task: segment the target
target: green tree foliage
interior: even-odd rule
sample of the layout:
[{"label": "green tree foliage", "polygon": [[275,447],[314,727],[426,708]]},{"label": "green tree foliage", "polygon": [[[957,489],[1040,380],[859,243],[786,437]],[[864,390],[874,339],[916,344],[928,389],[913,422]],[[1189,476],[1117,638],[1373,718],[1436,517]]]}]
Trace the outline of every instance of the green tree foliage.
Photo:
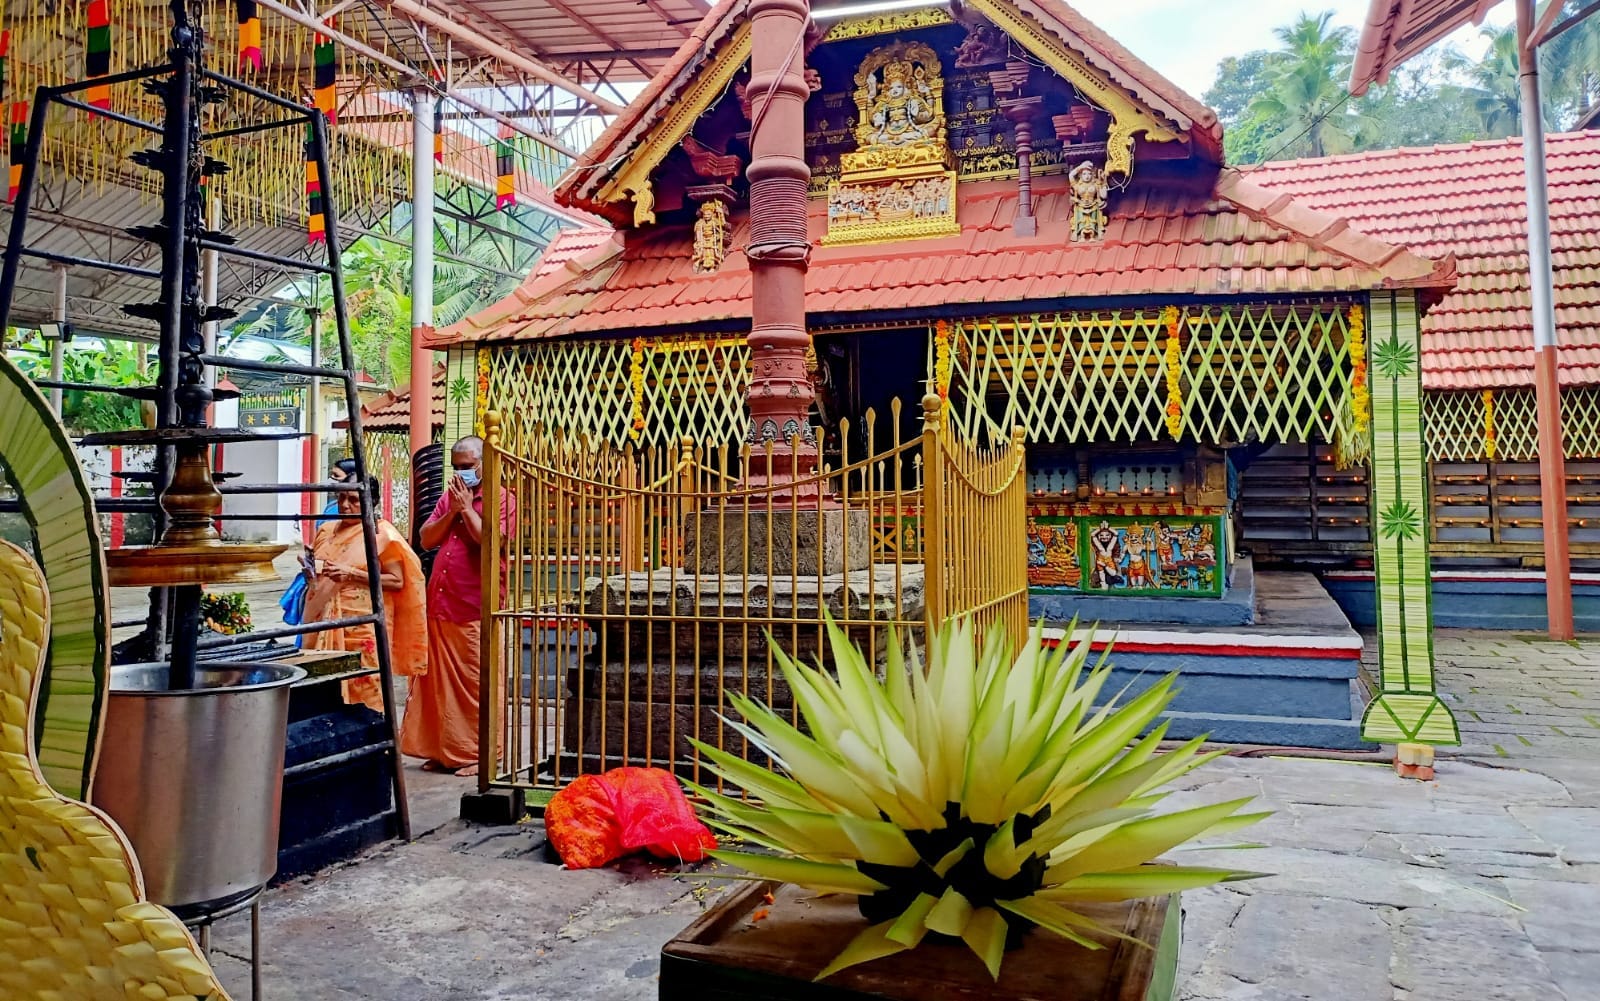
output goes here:
[{"label": "green tree foliage", "polygon": [[[1514,135],[1520,131],[1518,68],[1514,27],[1484,28],[1485,53],[1472,59],[1451,48],[1435,49],[1397,69],[1388,83],[1355,100],[1346,93],[1357,35],[1351,28],[1334,26],[1332,11],[1314,15],[1304,14],[1276,31],[1279,47],[1223,58],[1205,101],[1217,111],[1225,126],[1225,151],[1229,162],[1237,164],[1374,149],[1452,143]],[[1546,127],[1552,131],[1568,127],[1600,98],[1600,17],[1590,17],[1541,48],[1541,67]],[[1577,13],[1583,4],[1567,0],[1566,16]]]},{"label": "green tree foliage", "polygon": [[[153,375],[139,373],[139,352],[147,350],[147,345],[107,340],[96,349],[69,346],[63,353],[62,380],[69,382],[120,387],[153,385]],[[62,398],[62,421],[72,435],[139,428],[143,424],[140,401],[120,395],[67,389]],[[34,380],[50,378],[50,348],[36,330],[17,331],[23,338],[8,353],[24,375]]]},{"label": "green tree foliage", "polygon": [[[346,302],[350,317],[352,346],[357,366],[380,383],[403,386],[410,374],[411,283],[411,254],[409,248],[392,242],[363,238],[346,249],[343,258]],[[504,266],[498,250],[486,240],[452,253],[458,260],[436,258],[434,277],[434,324],[442,327],[509,295],[516,282],[493,269]],[[326,280],[295,289],[299,301],[313,306],[285,304],[270,307],[235,329],[234,334],[254,334],[309,344],[312,319],[316,322],[322,358],[337,357],[338,345],[331,285]],[[436,246],[441,253],[450,251],[442,242]]]}]

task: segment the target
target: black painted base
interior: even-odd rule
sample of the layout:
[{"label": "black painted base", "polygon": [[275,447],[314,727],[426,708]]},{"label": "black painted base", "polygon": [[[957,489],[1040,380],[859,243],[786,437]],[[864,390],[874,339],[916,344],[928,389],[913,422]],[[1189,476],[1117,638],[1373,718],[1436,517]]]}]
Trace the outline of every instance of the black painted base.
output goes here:
[{"label": "black painted base", "polygon": [[390,752],[380,748],[388,736],[383,717],[362,705],[344,705],[337,680],[313,680],[292,690],[276,881],[280,882],[354,857],[372,846],[399,835],[393,799]]}]

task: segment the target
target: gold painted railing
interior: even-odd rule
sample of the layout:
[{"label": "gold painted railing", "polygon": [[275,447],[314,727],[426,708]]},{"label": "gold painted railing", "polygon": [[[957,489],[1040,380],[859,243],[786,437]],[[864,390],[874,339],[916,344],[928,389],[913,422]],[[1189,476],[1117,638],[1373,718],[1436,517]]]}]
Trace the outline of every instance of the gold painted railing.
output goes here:
[{"label": "gold painted railing", "polygon": [[840,424],[838,441],[867,443],[864,457],[841,454],[838,465],[778,487],[750,485],[750,470],[765,468],[777,443],[707,450],[686,439],[675,447],[618,449],[559,434],[524,436],[517,455],[501,446],[499,415],[486,416],[484,553],[484,605],[479,786],[556,789],[580,775],[625,765],[663,766],[695,781],[703,779],[690,737],[764,765],[766,760],[726,721],[739,718],[725,696],[735,691],[793,713],[794,703],[775,664],[773,647],[828,663],[826,623],[830,617],[882,665],[892,636],[915,636],[949,616],[969,614],[985,624],[1000,622],[1019,640],[1026,629],[1025,484],[1021,433],[997,448],[977,450],[957,440],[940,418],[937,398],[924,401],[924,432],[900,441],[899,403],[894,404],[888,441],[880,442],[870,410],[863,429]]}]

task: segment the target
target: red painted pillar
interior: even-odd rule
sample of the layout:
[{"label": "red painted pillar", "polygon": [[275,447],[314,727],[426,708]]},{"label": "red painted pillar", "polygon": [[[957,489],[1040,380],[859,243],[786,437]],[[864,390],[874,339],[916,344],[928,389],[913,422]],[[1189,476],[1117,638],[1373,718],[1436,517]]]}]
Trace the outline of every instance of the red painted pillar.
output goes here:
[{"label": "red painted pillar", "polygon": [[[749,435],[754,455],[750,477],[752,483],[782,484],[813,472],[817,461],[816,437],[808,419],[814,394],[805,366],[805,352],[810,343],[805,314],[805,283],[810,245],[807,229],[807,195],[810,173],[804,157],[804,105],[809,92],[804,77],[804,35],[809,16],[809,0],[751,0],[751,101],[750,232],[747,254],[752,274],[751,380],[747,396],[751,419]],[[766,461],[766,442],[773,442],[771,464]]]},{"label": "red painted pillar", "polygon": [[[123,496],[123,479],[118,475],[123,469],[123,455],[121,446],[112,446],[108,448],[110,474],[109,497],[116,498]],[[110,516],[110,538],[109,543],[111,548],[119,548],[124,545],[125,533],[125,515],[120,512],[113,512]]]},{"label": "red painted pillar", "polygon": [[382,453],[383,487],[382,498],[383,518],[392,524],[394,517],[393,499],[394,483],[392,464],[392,446],[386,442],[380,447]]},{"label": "red painted pillar", "polygon": [[[300,475],[302,482],[306,482],[306,478],[314,468],[315,453],[318,447],[316,434],[310,434],[304,439],[302,453],[302,471]],[[318,499],[318,495],[308,492],[301,494],[301,515],[311,515],[317,511],[314,502]],[[309,547],[313,540],[316,526],[314,520],[302,519],[301,524],[304,545]]]},{"label": "red painted pillar", "polygon": [[1553,300],[1553,281],[1546,165],[1537,54],[1530,45],[1535,15],[1533,0],[1516,0],[1519,65],[1519,83],[1528,220],[1530,298],[1535,356],[1538,445],[1549,636],[1559,641],[1574,638],[1574,626],[1563,431],[1558,371],[1558,341]]}]

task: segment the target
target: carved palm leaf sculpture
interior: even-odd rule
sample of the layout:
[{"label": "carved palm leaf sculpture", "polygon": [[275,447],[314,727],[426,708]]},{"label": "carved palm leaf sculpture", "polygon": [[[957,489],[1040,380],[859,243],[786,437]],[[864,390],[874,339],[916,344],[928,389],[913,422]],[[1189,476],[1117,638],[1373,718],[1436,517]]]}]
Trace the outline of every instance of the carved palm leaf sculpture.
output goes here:
[{"label": "carved palm leaf sculpture", "polygon": [[0,356],[0,465],[27,521],[32,554],[10,542],[0,542],[0,997],[12,1001],[124,1001],[226,1001],[226,996],[189,933],[169,911],[146,901],[136,859],[124,836],[106,816],[78,800],[87,797],[105,693],[108,616],[103,555],[92,498],[65,433],[37,389]]},{"label": "carved palm leaf sculpture", "polygon": [[1005,949],[1036,926],[1090,949],[1123,935],[1081,912],[1082,903],[1128,900],[1259,875],[1227,869],[1161,864],[1155,859],[1191,839],[1241,829],[1266,815],[1240,812],[1248,798],[1157,815],[1161,787],[1213,758],[1198,738],[1158,755],[1167,724],[1153,724],[1174,696],[1174,675],[1160,680],[1125,703],[1096,706],[1112,670],[1104,657],[1088,668],[1089,644],[1046,646],[1039,627],[1016,654],[1003,630],[992,630],[979,645],[970,624],[957,621],[931,637],[925,673],[912,646],[908,660],[893,639],[882,679],[840,629],[829,623],[833,673],[776,655],[806,726],[804,733],[774,711],[733,692],[728,697],[745,721],[730,724],[773,759],[773,773],[709,745],[696,744],[710,771],[759,800],[758,804],[701,788],[720,828],[774,853],[724,851],[713,854],[758,876],[790,882],[820,892],[856,895],[868,925],[817,979],[853,965],[914,948],[931,933],[965,941],[997,979]]},{"label": "carved palm leaf sculpture", "polygon": [[43,668],[36,747],[43,772],[53,788],[69,797],[87,800],[100,727],[100,710],[108,656],[109,612],[100,530],[89,489],[66,433],[39,392],[8,360],[0,358],[0,471],[17,498],[28,527],[34,556],[43,568],[53,605],[50,639]]}]

